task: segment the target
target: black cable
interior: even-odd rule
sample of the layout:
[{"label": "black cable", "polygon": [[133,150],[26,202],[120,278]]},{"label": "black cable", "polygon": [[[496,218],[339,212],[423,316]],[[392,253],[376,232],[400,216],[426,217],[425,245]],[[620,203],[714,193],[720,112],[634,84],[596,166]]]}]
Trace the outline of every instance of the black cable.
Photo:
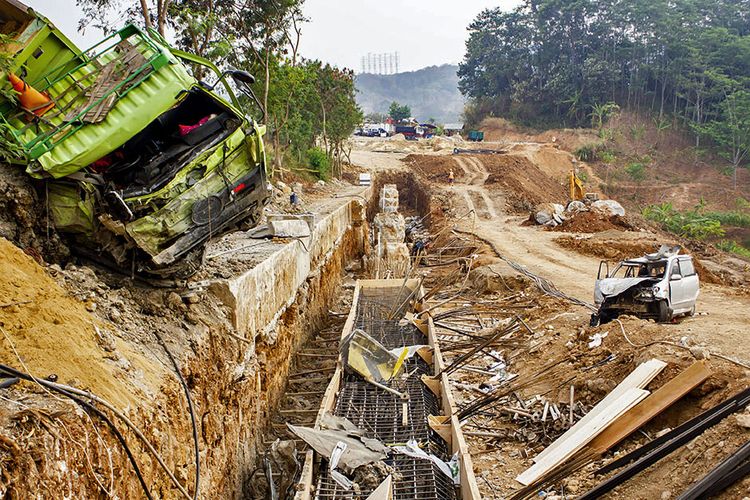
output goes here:
[{"label": "black cable", "polygon": [[176,360],[167,346],[165,342],[157,330],[155,328],[154,333],[159,342],[169,358],[174,367],[175,372],[180,381],[185,393],[188,405],[191,420],[194,445],[195,475],[194,486],[194,493],[193,498],[197,500],[199,491],[200,481],[200,465],[199,442],[195,411],[189,388],[180,370]]},{"label": "black cable", "polygon": [[45,387],[66,396],[85,408],[89,409],[105,421],[118,439],[125,451],[146,496],[150,500],[154,500],[143,477],[139,467],[124,437],[110,419],[100,410],[82,398],[58,387],[54,385],[41,384],[45,381],[39,381],[30,375],[15,369],[6,365],[0,364],[0,370],[15,377],[29,381],[39,383]]}]

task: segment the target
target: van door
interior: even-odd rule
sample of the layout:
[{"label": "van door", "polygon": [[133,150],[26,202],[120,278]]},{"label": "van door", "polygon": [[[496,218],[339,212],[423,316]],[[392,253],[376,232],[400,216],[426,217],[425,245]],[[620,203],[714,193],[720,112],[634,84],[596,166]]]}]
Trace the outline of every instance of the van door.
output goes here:
[{"label": "van door", "polygon": [[687,297],[685,292],[680,264],[679,260],[674,260],[669,271],[670,303],[671,309],[675,312],[683,308]]},{"label": "van door", "polygon": [[695,268],[691,256],[684,259],[680,259],[680,266],[682,278],[682,285],[684,296],[684,307],[687,309],[692,309],[696,302],[699,294],[699,278]]}]

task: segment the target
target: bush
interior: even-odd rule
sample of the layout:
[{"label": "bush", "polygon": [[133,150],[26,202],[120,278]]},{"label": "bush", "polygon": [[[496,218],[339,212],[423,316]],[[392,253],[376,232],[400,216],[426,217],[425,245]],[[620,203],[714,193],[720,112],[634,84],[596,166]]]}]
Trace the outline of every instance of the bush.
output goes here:
[{"label": "bush", "polygon": [[330,162],[326,153],[320,147],[313,147],[308,150],[306,154],[309,167],[320,179],[327,180],[330,173]]},{"label": "bush", "polygon": [[699,206],[694,209],[683,213],[681,213],[675,210],[671,203],[665,203],[661,205],[653,205],[646,207],[642,210],[642,215],[647,219],[659,223],[666,230],[681,236],[701,240],[713,237],[723,237],[725,233],[721,226],[721,222],[702,214]]},{"label": "bush", "polygon": [[746,258],[750,258],[750,249],[747,248],[739,244],[733,240],[723,240],[716,244],[716,247],[726,252],[735,254]]},{"label": "bush", "polygon": [[718,221],[725,226],[743,227],[745,228],[750,227],[750,214],[734,211],[730,212],[710,212],[706,214],[707,218]]},{"label": "bush", "polygon": [[616,159],[616,155],[613,153],[609,151],[604,151],[599,154],[601,161],[607,164],[613,163]]},{"label": "bush", "polygon": [[628,164],[625,168],[626,173],[636,182],[640,182],[644,180],[646,176],[646,165],[642,163],[636,162]]},{"label": "bush", "polygon": [[598,159],[598,154],[601,149],[601,144],[588,144],[578,148],[574,153],[578,160],[590,162]]}]

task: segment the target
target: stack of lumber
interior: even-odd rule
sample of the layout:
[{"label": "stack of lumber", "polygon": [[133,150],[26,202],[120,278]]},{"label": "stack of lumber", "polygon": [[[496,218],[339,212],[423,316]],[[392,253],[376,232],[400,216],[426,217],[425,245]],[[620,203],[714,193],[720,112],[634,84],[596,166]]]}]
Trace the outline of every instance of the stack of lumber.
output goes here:
[{"label": "stack of lumber", "polygon": [[541,479],[581,450],[595,438],[632,408],[645,399],[650,393],[643,389],[666,367],[666,363],[657,359],[653,359],[641,364],[583,418],[536,457],[532,466],[518,476],[516,480],[522,484],[527,486]]}]

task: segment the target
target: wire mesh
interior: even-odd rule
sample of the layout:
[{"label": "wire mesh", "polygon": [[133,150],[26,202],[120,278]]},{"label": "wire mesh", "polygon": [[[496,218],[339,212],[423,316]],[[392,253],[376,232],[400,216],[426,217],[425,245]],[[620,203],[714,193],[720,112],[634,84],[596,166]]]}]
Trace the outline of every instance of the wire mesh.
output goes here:
[{"label": "wire mesh", "polygon": [[[364,431],[366,436],[377,439],[387,445],[402,445],[411,440],[417,441],[422,449],[446,461],[450,459],[447,443],[429,427],[428,415],[441,415],[441,401],[421,380],[422,375],[434,375],[432,367],[416,354],[405,362],[403,369],[407,376],[386,383],[390,388],[409,395],[408,401],[402,400],[399,396],[376,386],[353,374],[345,374],[333,413],[346,418]],[[357,307],[354,327],[362,329],[389,350],[406,346],[429,344],[427,337],[411,323],[399,324],[413,295],[412,289],[403,286],[361,289]],[[415,458],[395,453],[386,463],[395,468],[393,493],[395,499],[451,500],[457,498],[453,481],[429,460]],[[347,491],[332,479],[327,468],[327,462],[323,459],[319,474],[315,497],[319,499],[357,500],[366,498],[378,485],[366,483],[356,491]]]}]

